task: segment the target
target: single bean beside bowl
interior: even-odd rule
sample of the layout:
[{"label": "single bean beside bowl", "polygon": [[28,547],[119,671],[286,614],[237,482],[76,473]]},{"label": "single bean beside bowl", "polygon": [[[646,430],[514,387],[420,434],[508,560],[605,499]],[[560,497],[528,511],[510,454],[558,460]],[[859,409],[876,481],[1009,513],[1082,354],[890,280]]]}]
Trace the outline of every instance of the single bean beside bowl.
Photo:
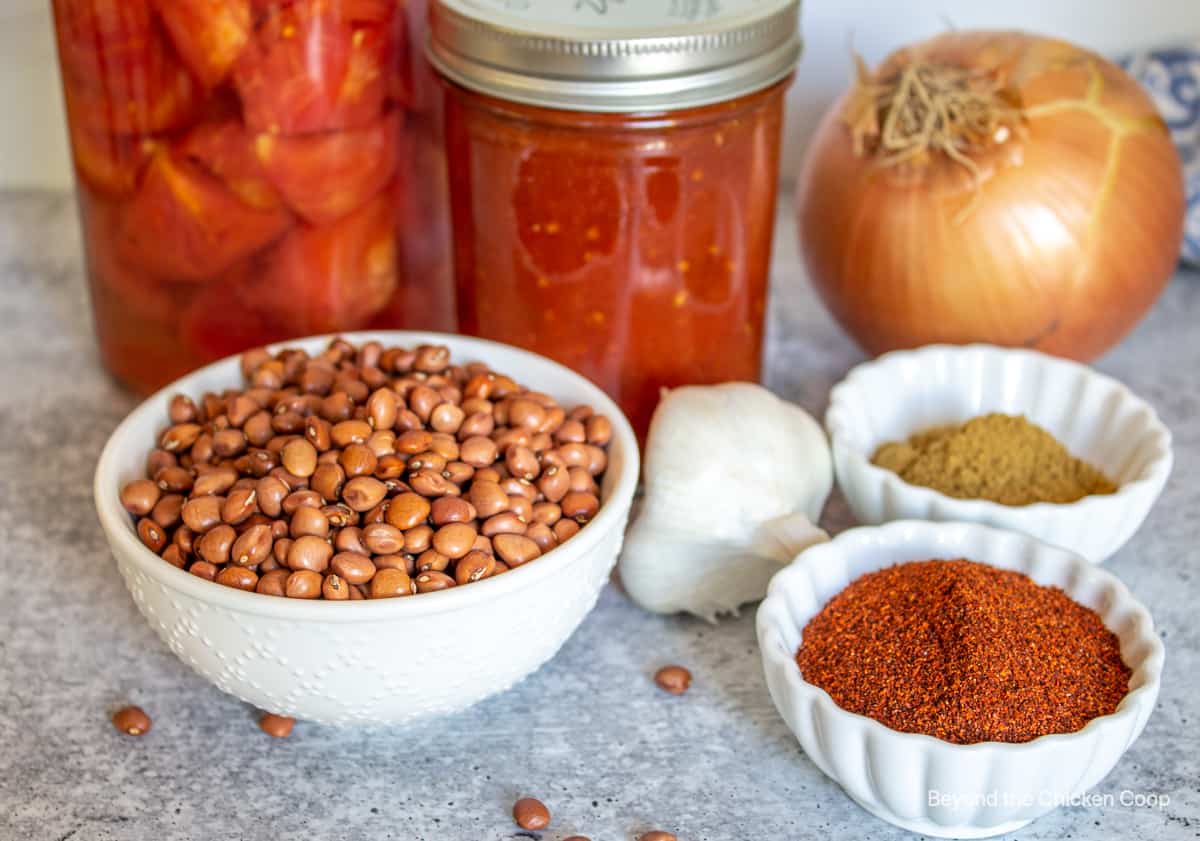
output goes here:
[{"label": "single bean beside bowl", "polygon": [[135,520],[140,541],[168,563],[216,583],[262,594],[308,599],[353,600],[407,596],[471,584],[532,561],[575,535],[598,512],[612,424],[585,405],[566,410],[548,395],[528,389],[480,363],[451,364],[448,348],[430,345],[407,349],[370,342],[358,347],[338,338],[316,357],[297,349],[248,351],[240,360],[245,387],[200,396],[175,395],[169,403],[169,423],[147,456],[146,475],[122,487],[121,502]]}]

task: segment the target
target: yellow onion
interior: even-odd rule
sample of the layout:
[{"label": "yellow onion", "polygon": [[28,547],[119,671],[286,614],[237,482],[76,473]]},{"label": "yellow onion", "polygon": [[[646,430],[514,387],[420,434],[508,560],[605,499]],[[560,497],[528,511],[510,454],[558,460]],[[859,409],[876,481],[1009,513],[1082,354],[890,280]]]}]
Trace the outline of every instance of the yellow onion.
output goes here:
[{"label": "yellow onion", "polygon": [[893,54],[872,74],[860,64],[856,87],[827,114],[812,143],[798,187],[797,210],[803,256],[809,275],[832,313],[865,350],[872,353],[935,342],[980,342],[1029,347],[1077,359],[1092,359],[1117,342],[1145,314],[1170,278],[1181,246],[1185,200],[1182,167],[1165,125],[1148,96],[1117,66],[1095,54],[1062,41],[1014,32],[951,32]]}]

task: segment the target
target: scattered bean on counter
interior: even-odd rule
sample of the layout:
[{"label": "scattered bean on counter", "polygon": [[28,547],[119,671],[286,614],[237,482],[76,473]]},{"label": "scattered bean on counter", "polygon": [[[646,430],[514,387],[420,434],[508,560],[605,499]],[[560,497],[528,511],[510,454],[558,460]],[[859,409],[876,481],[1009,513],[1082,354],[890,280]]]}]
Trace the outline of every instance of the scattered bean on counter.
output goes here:
[{"label": "scattered bean on counter", "polygon": [[598,511],[613,424],[587,406],[567,408],[480,363],[451,364],[448,348],[428,345],[407,349],[369,342],[358,348],[339,338],[315,356],[298,349],[248,351],[240,360],[246,387],[198,396],[174,395],[167,410],[170,423],[146,458],[146,477],[128,482],[120,491],[121,503],[134,518],[140,542],[171,564],[204,579],[241,590],[282,597],[349,601],[429,593],[477,582],[529,563],[574,536]]},{"label": "scattered bean on counter", "polygon": [[130,736],[143,736],[151,729],[152,721],[148,715],[138,706],[126,706],[117,711],[112,718],[113,725],[123,733]]},{"label": "scattered bean on counter", "polygon": [[548,809],[541,801],[534,798],[520,798],[513,806],[513,817],[518,826],[527,830],[541,830],[547,828],[550,822],[550,814]]},{"label": "scattered bean on counter", "polygon": [[656,672],[654,679],[659,688],[671,694],[682,695],[689,689],[692,675],[689,670],[681,666],[675,665],[669,665],[661,668]]},{"label": "scattered bean on counter", "polygon": [[655,830],[644,833],[638,837],[638,841],[677,841],[677,837],[672,833],[661,830]]},{"label": "scattered bean on counter", "polygon": [[259,725],[262,730],[269,735],[275,738],[287,738],[291,733],[295,723],[294,719],[290,717],[268,713],[264,713],[259,720]]}]

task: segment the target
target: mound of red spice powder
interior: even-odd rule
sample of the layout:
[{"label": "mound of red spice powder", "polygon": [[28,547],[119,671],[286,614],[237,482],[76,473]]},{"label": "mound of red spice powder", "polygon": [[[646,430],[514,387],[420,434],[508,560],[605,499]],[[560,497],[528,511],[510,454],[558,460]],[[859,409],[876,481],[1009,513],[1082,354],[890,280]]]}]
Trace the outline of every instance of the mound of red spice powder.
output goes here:
[{"label": "mound of red spice powder", "polygon": [[1130,671],[1121,658],[1118,640],[1095,612],[1075,602],[1060,589],[1041,586],[1023,574],[961,559],[909,562],[861,576],[837,595],[806,625],[796,659],[805,680],[827,691],[839,707],[874,719],[898,731],[921,733],[959,744],[987,741],[1025,742],[1047,734],[1078,731],[1092,719],[1113,712],[1128,690]]}]

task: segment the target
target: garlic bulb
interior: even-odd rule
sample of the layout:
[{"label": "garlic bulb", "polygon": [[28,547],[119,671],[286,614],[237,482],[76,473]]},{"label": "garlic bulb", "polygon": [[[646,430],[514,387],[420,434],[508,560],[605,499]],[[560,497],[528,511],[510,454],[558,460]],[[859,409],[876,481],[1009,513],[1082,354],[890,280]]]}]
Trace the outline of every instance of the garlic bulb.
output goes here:
[{"label": "garlic bulb", "polygon": [[619,568],[626,591],[642,608],[661,613],[685,611],[714,622],[718,613],[735,613],[741,604],[763,598],[770,577],[806,547],[829,537],[814,525],[832,487],[832,462],[825,434],[809,414],[760,386],[741,382],[710,386],[686,386],[665,393],[653,417],[644,458],[644,495],[639,516],[627,534]]}]

